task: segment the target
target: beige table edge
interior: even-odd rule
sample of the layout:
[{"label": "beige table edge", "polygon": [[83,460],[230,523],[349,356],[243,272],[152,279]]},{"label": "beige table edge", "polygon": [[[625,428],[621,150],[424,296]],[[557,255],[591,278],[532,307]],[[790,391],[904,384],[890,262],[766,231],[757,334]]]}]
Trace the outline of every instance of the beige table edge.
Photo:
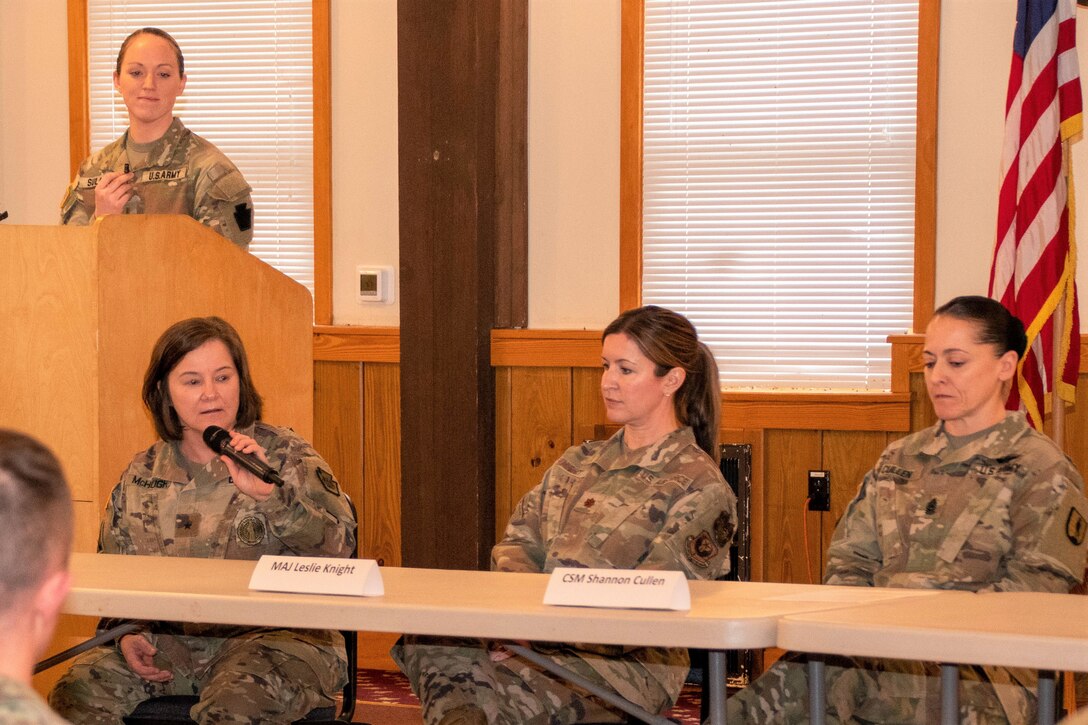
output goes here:
[{"label": "beige table edge", "polygon": [[786,615],[779,623],[778,647],[794,650],[830,654],[1043,669],[1088,671],[1088,597],[1066,594],[1030,593],[974,593],[945,591],[926,599],[889,601],[859,607]]},{"label": "beige table edge", "polygon": [[542,602],[548,575],[383,567],[381,571],[386,595],[379,597],[355,597],[250,591],[247,586],[255,562],[88,554],[72,555],[73,587],[63,611],[83,615],[279,627],[337,629],[507,639],[528,639],[626,645],[742,649],[775,646],[778,620],[787,615],[855,605],[869,598],[916,596],[918,592],[893,592],[806,585],[691,581],[692,609],[688,612],[543,606]]}]

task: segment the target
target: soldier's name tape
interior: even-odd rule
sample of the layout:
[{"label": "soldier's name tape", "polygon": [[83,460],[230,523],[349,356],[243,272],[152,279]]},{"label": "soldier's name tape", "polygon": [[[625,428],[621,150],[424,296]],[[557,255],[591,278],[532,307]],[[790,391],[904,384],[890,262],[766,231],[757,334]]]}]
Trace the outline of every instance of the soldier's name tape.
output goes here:
[{"label": "soldier's name tape", "polygon": [[560,567],[552,570],[544,599],[544,604],[551,605],[688,611],[691,607],[690,589],[684,573],[679,571],[647,571]]},{"label": "soldier's name tape", "polygon": [[353,596],[382,596],[385,591],[377,561],[368,559],[358,559],[262,555],[259,559],[249,582],[250,590],[296,593],[348,595]]},{"label": "soldier's name tape", "polygon": [[[184,180],[188,175],[188,169],[184,167],[177,168],[163,168],[136,170],[133,184],[168,181],[173,182]],[[95,189],[103,176],[97,176],[79,179],[77,187],[81,189]],[[128,167],[124,170],[128,173]]]}]

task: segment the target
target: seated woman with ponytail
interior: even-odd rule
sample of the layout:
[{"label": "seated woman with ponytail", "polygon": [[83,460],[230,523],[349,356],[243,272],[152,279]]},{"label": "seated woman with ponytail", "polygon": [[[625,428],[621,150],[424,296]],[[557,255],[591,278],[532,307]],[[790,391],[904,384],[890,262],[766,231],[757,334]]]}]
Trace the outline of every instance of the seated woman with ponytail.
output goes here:
[{"label": "seated woman with ponytail", "polygon": [[[729,571],[728,550],[736,527],[736,499],[719,471],[720,389],[716,362],[687,319],[669,310],[649,306],[627,311],[609,325],[603,334],[601,391],[609,419],[624,426],[609,439],[570,447],[518,504],[500,542],[492,550],[492,570],[547,573],[560,566],[683,571],[689,579],[715,579]],[[420,698],[426,723],[624,722],[622,714],[589,693],[558,678],[496,642],[411,636],[394,647],[393,654]],[[684,649],[533,642],[527,646],[558,664],[656,714],[674,705],[689,667]]]}]

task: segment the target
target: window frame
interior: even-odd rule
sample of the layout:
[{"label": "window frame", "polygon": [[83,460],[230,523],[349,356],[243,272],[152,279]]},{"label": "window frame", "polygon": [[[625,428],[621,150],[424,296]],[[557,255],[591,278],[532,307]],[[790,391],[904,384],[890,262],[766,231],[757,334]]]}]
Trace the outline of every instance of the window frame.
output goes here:
[{"label": "window frame", "polygon": [[[312,42],[314,106],[313,110],[314,222],[314,308],[315,324],[332,324],[332,192],[331,135],[331,49],[330,0],[312,0]],[[70,177],[74,176],[82,160],[91,154],[88,64],[88,23],[87,0],[67,0],[69,79],[69,123]]]},{"label": "window frame", "polygon": [[[643,99],[644,0],[622,0],[621,16],[620,201],[620,311],[642,305],[642,255]],[[936,241],[936,155],[940,0],[919,0],[918,88],[916,134],[913,326],[915,331],[923,329],[934,310]]]}]

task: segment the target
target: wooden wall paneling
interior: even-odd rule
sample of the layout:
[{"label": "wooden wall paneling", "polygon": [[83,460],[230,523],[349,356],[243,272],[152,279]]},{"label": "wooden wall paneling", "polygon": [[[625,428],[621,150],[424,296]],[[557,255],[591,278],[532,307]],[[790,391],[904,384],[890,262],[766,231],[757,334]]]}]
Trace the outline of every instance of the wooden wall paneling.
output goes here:
[{"label": "wooden wall paneling", "polygon": [[355,505],[361,532],[364,513],[363,442],[364,419],[363,406],[362,364],[345,362],[314,362],[314,447],[330,466],[342,489],[348,494]]},{"label": "wooden wall paneling", "polygon": [[787,430],[907,430],[909,426],[909,396],[903,393],[818,393],[725,391],[722,396],[722,420],[728,424],[737,424],[752,428]]},{"label": "wooden wall paneling", "polygon": [[1065,439],[1063,447],[1083,476],[1088,476],[1088,375],[1081,374],[1078,378],[1075,406],[1066,408],[1065,427]]},{"label": "wooden wall paneling", "polygon": [[395,327],[351,327],[314,325],[314,361],[378,362],[400,363],[400,329]]},{"label": "wooden wall paneling", "polygon": [[[365,512],[360,521],[362,555],[388,566],[401,566],[401,469],[400,420],[400,365],[384,363],[367,363],[363,369],[363,415],[364,419],[363,452],[363,478],[362,507]],[[362,632],[359,639],[359,663],[361,667],[391,670],[397,669],[388,653],[399,635],[395,633]]]},{"label": "wooden wall paneling", "polygon": [[511,370],[511,478],[510,509],[496,512],[496,522],[506,523],[515,505],[525,493],[537,485],[548,468],[571,444],[571,374],[569,369],[557,368],[516,368]]},{"label": "wooden wall paneling", "polygon": [[[400,370],[396,364],[366,364],[363,373],[363,407],[365,424],[363,439],[363,526],[362,551],[364,556],[378,560],[382,565],[401,566],[402,537],[401,524],[402,451],[400,435],[401,421],[400,399],[401,395]],[[428,451],[414,451],[409,455],[430,455]]]},{"label": "wooden wall paneling", "polygon": [[607,413],[601,394],[601,367],[589,368],[577,367],[571,369],[572,383],[572,399],[571,403],[572,415],[572,444],[579,444],[584,441],[594,439],[596,425],[607,420]]},{"label": "wooden wall paneling", "polygon": [[847,506],[854,497],[864,476],[873,466],[888,443],[889,434],[882,432],[859,432],[825,431],[823,435],[822,469],[829,471],[831,476],[831,510],[819,514],[821,532],[820,536],[819,569],[821,582],[826,562],[826,553],[836,526]]},{"label": "wooden wall paneling", "polygon": [[[763,522],[763,568],[766,581],[805,583],[809,581],[806,559],[806,547],[803,529],[806,514],[804,506],[807,495],[807,470],[821,467],[821,433],[817,431],[767,430],[766,439]],[[808,513],[808,540],[807,549],[812,566],[812,580],[816,582],[819,569],[818,559],[820,546],[818,514]]]},{"label": "wooden wall paneling", "polygon": [[495,369],[495,397],[496,403],[495,426],[496,471],[495,476],[496,513],[495,520],[495,540],[499,541],[502,536],[508,516],[514,505],[512,498],[512,420],[513,416],[511,396],[513,371],[508,366]]},{"label": "wooden wall paneling", "polygon": [[598,367],[601,362],[601,331],[591,330],[546,330],[496,329],[491,331],[491,364],[496,367]]}]

